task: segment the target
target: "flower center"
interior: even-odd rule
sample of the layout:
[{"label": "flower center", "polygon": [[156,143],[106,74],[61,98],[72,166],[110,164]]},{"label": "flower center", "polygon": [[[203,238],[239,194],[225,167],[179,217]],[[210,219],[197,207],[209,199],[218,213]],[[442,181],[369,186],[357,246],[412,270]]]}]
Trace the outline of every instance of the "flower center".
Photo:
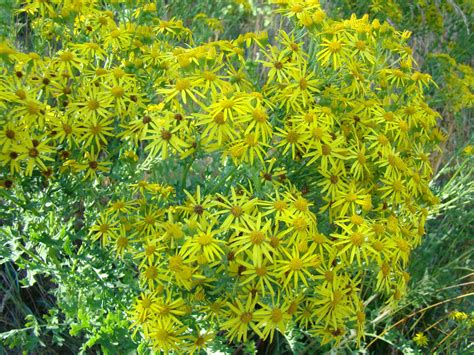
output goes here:
[{"label": "flower center", "polygon": [[152,215],[148,215],[144,217],[144,223],[151,225],[155,223],[155,220],[153,216]]},{"label": "flower center", "polygon": [[346,196],[346,201],[351,202],[352,202],[356,201],[357,197],[357,195],[353,193],[348,193]]},{"label": "flower center", "polygon": [[295,143],[297,142],[299,138],[299,134],[296,132],[292,130],[291,130],[287,133],[286,138],[286,140],[290,143]]},{"label": "flower center", "polygon": [[204,79],[208,81],[212,81],[216,80],[217,77],[215,73],[207,71],[206,70],[203,74]]},{"label": "flower center", "polygon": [[259,109],[255,109],[252,114],[254,119],[258,122],[260,122],[262,123],[267,121],[267,115],[263,110]]},{"label": "flower center", "polygon": [[194,212],[198,215],[202,215],[204,211],[204,209],[202,205],[195,205],[193,211],[194,209]]},{"label": "flower center", "polygon": [[245,312],[240,315],[240,319],[242,323],[247,324],[251,322],[253,318],[253,316],[251,312]]},{"label": "flower center", "polygon": [[256,275],[259,275],[257,276],[262,277],[266,275],[267,273],[267,268],[264,266],[260,266],[262,267],[256,267],[255,270]]},{"label": "flower center", "polygon": [[197,240],[198,244],[202,245],[200,246],[205,246],[211,244],[212,240],[212,235],[206,233],[202,233],[198,236]]},{"label": "flower center", "polygon": [[33,158],[35,158],[39,155],[39,151],[35,148],[31,148],[29,151],[29,156]]},{"label": "flower center", "polygon": [[305,78],[301,78],[303,79],[300,79],[299,85],[301,90],[306,90],[308,88],[308,84],[306,79]]},{"label": "flower center", "polygon": [[295,14],[297,13],[301,13],[303,10],[304,9],[302,5],[297,3],[295,4],[293,4],[292,8],[291,6],[291,11],[295,13]]},{"label": "flower center", "polygon": [[164,329],[159,329],[153,334],[155,338],[159,341],[164,343],[165,342],[167,341],[169,337],[169,333]]},{"label": "flower center", "polygon": [[280,308],[276,308],[272,310],[271,314],[271,318],[273,323],[277,323],[281,321],[283,317],[283,313]]},{"label": "flower center", "polygon": [[99,101],[95,99],[92,99],[87,102],[87,107],[91,110],[93,111],[98,109],[100,106],[100,105]]},{"label": "flower center", "polygon": [[125,90],[121,87],[116,86],[118,87],[113,87],[111,90],[112,95],[117,98],[119,98],[123,96],[125,92]]},{"label": "flower center", "polygon": [[384,248],[384,244],[380,241],[379,240],[375,240],[372,244],[373,247],[376,251],[381,252]]},{"label": "flower center", "polygon": [[107,233],[109,229],[109,225],[104,223],[105,224],[101,224],[99,228],[100,232],[103,234]]},{"label": "flower center", "polygon": [[350,239],[353,245],[357,246],[361,246],[364,240],[364,236],[361,233],[355,232],[351,235]]},{"label": "flower center", "polygon": [[157,278],[158,274],[158,270],[157,269],[154,265],[151,265],[146,269],[145,274],[145,278],[149,280],[153,280]]},{"label": "flower center", "polygon": [[205,338],[203,336],[199,336],[195,341],[195,343],[194,341],[195,345],[199,347],[204,345],[205,343]]},{"label": "flower center", "polygon": [[301,232],[305,231],[307,227],[307,223],[305,219],[302,217],[298,217],[293,221],[293,225],[295,229],[296,230],[300,232]]},{"label": "flower center", "polygon": [[328,44],[328,48],[330,52],[334,54],[340,52],[342,48],[342,44],[338,41],[337,40]]},{"label": "flower center", "polygon": [[113,30],[112,32],[111,30],[110,36],[115,39],[116,37],[117,39],[120,35],[122,33],[118,30]]},{"label": "flower center", "polygon": [[178,91],[182,91],[186,90],[190,88],[190,84],[189,80],[183,79],[179,79],[176,81],[175,88]]},{"label": "flower center", "polygon": [[7,138],[12,139],[16,138],[15,137],[15,132],[13,130],[7,129],[5,134]]},{"label": "flower center", "polygon": [[151,301],[149,298],[144,298],[141,302],[142,307],[146,309],[150,307],[152,302]]},{"label": "flower center", "polygon": [[277,211],[282,211],[286,209],[287,207],[287,205],[285,201],[280,200],[276,200],[273,204],[274,209]]},{"label": "flower center", "polygon": [[322,154],[328,156],[326,155],[330,155],[332,150],[331,146],[330,146],[326,144],[325,143],[322,147]]},{"label": "flower center", "polygon": [[322,128],[318,127],[315,127],[312,132],[312,136],[316,139],[322,139],[324,134],[324,130]]},{"label": "flower center", "polygon": [[161,136],[163,140],[168,141],[171,139],[172,135],[172,133],[166,130],[162,130],[161,132]]},{"label": "flower center", "polygon": [[238,218],[239,217],[243,214],[243,210],[242,207],[238,206],[232,206],[231,210],[231,214],[236,217]]},{"label": "flower center", "polygon": [[122,236],[118,238],[116,244],[117,242],[117,247],[120,249],[122,249],[128,246],[129,242],[128,238]]},{"label": "flower center", "polygon": [[293,271],[297,271],[302,269],[303,267],[303,262],[300,258],[296,257],[292,259],[289,264],[289,269]]},{"label": "flower center", "polygon": [[393,190],[396,192],[402,192],[403,188],[403,185],[401,181],[397,180],[396,179],[393,183]]},{"label": "flower center", "polygon": [[234,105],[234,101],[229,99],[225,99],[221,101],[221,106],[225,109],[231,109]]},{"label": "flower center", "polygon": [[259,245],[263,243],[265,239],[265,235],[263,232],[259,231],[252,231],[250,234],[250,239],[251,243],[255,245]]},{"label": "flower center", "polygon": [[387,145],[389,142],[388,138],[383,134],[380,134],[377,139],[379,143],[383,146]]},{"label": "flower center", "polygon": [[27,105],[27,110],[31,115],[35,115],[39,113],[40,112],[40,108],[39,105],[34,102],[28,102]]},{"label": "flower center", "polygon": [[65,123],[64,122],[62,126],[64,131],[67,134],[71,134],[72,132],[72,128],[69,124]]},{"label": "flower center", "polygon": [[216,124],[221,125],[225,124],[225,120],[224,115],[222,112],[220,112],[216,114],[213,119]]},{"label": "flower center", "polygon": [[171,256],[169,259],[169,269],[172,271],[178,271],[182,268],[183,264],[183,261],[182,256],[178,255],[174,255],[176,256]]},{"label": "flower center", "polygon": [[73,60],[74,56],[71,52],[67,51],[63,52],[60,56],[61,61],[68,62],[72,60]]},{"label": "flower center", "polygon": [[294,207],[298,210],[302,212],[304,212],[308,210],[308,203],[306,199],[299,197],[294,203]]},{"label": "flower center", "polygon": [[145,254],[146,256],[150,256],[153,255],[156,250],[156,246],[152,245],[147,245],[145,249]]},{"label": "flower center", "polygon": [[356,42],[355,45],[358,50],[363,51],[366,47],[366,43],[363,41],[360,40]]},{"label": "flower center", "polygon": [[255,135],[256,134],[250,133],[245,137],[245,142],[251,147],[253,147],[258,145],[258,141]]},{"label": "flower center", "polygon": [[353,224],[360,225],[364,222],[364,218],[358,215],[352,215],[350,220]]},{"label": "flower center", "polygon": [[270,245],[274,248],[278,248],[278,247],[280,243],[280,241],[278,237],[277,236],[274,236],[270,237]]}]

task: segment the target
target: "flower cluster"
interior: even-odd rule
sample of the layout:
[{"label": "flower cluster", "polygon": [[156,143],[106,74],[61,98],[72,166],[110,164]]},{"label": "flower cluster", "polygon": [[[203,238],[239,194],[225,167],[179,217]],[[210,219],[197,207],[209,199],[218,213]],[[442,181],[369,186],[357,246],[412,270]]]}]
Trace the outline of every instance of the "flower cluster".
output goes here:
[{"label": "flower cluster", "polygon": [[[294,325],[325,343],[340,339],[351,329],[356,329],[358,340],[364,336],[366,291],[385,293],[389,302],[396,302],[403,296],[409,276],[405,270],[411,251],[420,243],[429,206],[438,202],[427,186],[432,174],[429,155],[446,136],[435,126],[439,115],[424,102],[423,89],[431,84],[431,76],[418,72],[407,43],[410,33],[397,31],[387,23],[354,17],[341,21],[329,18],[316,0],[279,1],[277,12],[287,19],[293,30],[281,30],[270,43],[265,33],[247,33],[233,40],[220,40],[197,44],[192,31],[177,19],[159,20],[153,3],[140,1],[128,6],[130,16],[116,16],[123,8],[103,7],[97,2],[26,2],[21,10],[31,16],[33,29],[51,38],[46,53],[24,53],[7,43],[0,44],[0,107],[0,163],[5,188],[18,178],[40,173],[49,178],[59,175],[94,180],[109,175],[110,169],[128,158],[151,170],[164,163],[183,173],[182,179],[172,184],[155,183],[141,178],[106,208],[90,231],[91,238],[136,261],[142,290],[129,314],[134,326],[158,349],[195,351],[204,348],[220,329],[230,341],[244,341],[253,336],[270,339]],[[200,162],[216,167],[214,172],[192,179],[193,165]]]}]

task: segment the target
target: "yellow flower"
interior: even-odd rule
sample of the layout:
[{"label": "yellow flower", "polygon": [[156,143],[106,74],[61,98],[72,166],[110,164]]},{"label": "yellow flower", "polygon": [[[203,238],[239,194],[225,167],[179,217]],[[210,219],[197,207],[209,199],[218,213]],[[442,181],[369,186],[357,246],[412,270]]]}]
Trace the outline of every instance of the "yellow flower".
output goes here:
[{"label": "yellow flower", "polygon": [[188,346],[187,350],[191,354],[199,353],[207,348],[207,346],[211,344],[214,339],[215,335],[213,333],[202,331],[204,330],[196,329],[196,333],[189,336],[189,340],[191,344],[192,345]]},{"label": "yellow flower", "polygon": [[272,300],[272,305],[260,302],[262,308],[257,311],[256,314],[261,319],[258,325],[264,338],[269,338],[272,342],[274,335],[275,331],[279,331],[280,333],[285,334],[286,328],[288,324],[292,317],[286,311],[288,306],[285,302],[281,302],[279,297],[277,297],[277,300]]},{"label": "yellow flower", "polygon": [[261,263],[255,262],[251,264],[243,260],[238,260],[239,265],[245,268],[242,272],[242,285],[249,283],[260,291],[263,297],[268,292],[273,295],[274,293],[274,285],[278,276],[276,272],[273,264],[266,260],[263,260]]},{"label": "yellow flower", "polygon": [[423,333],[422,332],[418,332],[413,338],[413,340],[418,346],[422,346],[423,347],[427,345],[428,344],[428,340],[427,336]]},{"label": "yellow flower", "polygon": [[2,128],[0,131],[0,147],[1,147],[0,151],[5,153],[13,147],[19,144],[24,138],[25,133],[20,125],[16,125],[12,122],[2,122]]},{"label": "yellow flower", "polygon": [[290,75],[296,68],[294,64],[290,63],[289,59],[289,53],[286,51],[281,51],[273,46],[269,46],[268,51],[264,51],[263,53],[267,60],[261,62],[263,66],[269,68],[267,82],[272,83],[274,79],[279,83],[285,82],[289,79]]},{"label": "yellow flower", "polygon": [[265,219],[260,213],[242,225],[237,225],[233,227],[236,232],[229,241],[229,244],[232,249],[236,251],[235,256],[250,249],[249,252],[251,253],[253,261],[261,265],[264,259],[273,260],[271,253],[274,249],[270,244],[269,234],[270,232],[271,220]]},{"label": "yellow flower", "polygon": [[[50,140],[46,139],[41,141],[38,136],[38,139],[34,138],[34,139],[29,138],[24,141],[21,146],[15,146],[14,149],[19,153],[18,160],[25,160],[27,165],[24,172],[26,176],[32,175],[34,168],[37,167],[41,170],[47,170],[47,166],[45,165],[45,161],[54,161],[49,155],[53,152],[53,148],[48,144]],[[13,158],[10,154],[9,157]]]},{"label": "yellow flower", "polygon": [[78,165],[77,168],[79,170],[85,170],[84,180],[89,178],[93,180],[97,178],[97,172],[107,172],[111,169],[107,167],[113,163],[106,161],[99,161],[99,152],[95,153],[93,147],[90,152],[85,153],[84,157],[86,161]]},{"label": "yellow flower", "polygon": [[74,50],[65,50],[60,51],[56,53],[57,57],[55,63],[59,72],[66,72],[71,75],[73,73],[74,69],[80,72],[82,68],[86,61],[78,57]]},{"label": "yellow flower", "polygon": [[289,287],[296,290],[301,281],[305,286],[308,286],[308,280],[312,279],[311,269],[319,265],[319,257],[313,254],[313,248],[310,248],[307,252],[302,255],[300,255],[298,248],[293,248],[290,254],[285,248],[283,251],[285,258],[279,260],[279,266],[278,271],[280,278],[283,282],[283,288]]},{"label": "yellow flower", "polygon": [[136,300],[132,310],[129,311],[129,315],[132,322],[132,326],[142,324],[151,319],[154,314],[158,312],[157,302],[157,291],[153,292],[141,292],[139,296]]},{"label": "yellow flower", "polygon": [[52,122],[52,126],[56,134],[54,137],[59,143],[66,141],[69,148],[70,147],[77,142],[80,135],[81,131],[79,124],[75,119],[67,116],[61,119],[55,120]]},{"label": "yellow flower", "polygon": [[275,133],[275,137],[280,138],[280,142],[275,147],[283,147],[283,153],[281,154],[285,154],[291,150],[291,155],[292,159],[296,159],[298,153],[301,157],[302,152],[306,150],[306,143],[303,139],[302,131],[296,128],[292,127],[286,127],[283,129],[277,127],[276,130],[280,133]]},{"label": "yellow flower", "polygon": [[214,225],[209,224],[207,228],[197,232],[197,234],[192,237],[187,239],[180,250],[180,254],[185,258],[187,258],[190,260],[196,260],[200,255],[204,256],[206,262],[219,262],[221,257],[224,252],[220,245],[224,242],[215,238],[221,232],[218,230],[213,230]]},{"label": "yellow flower", "polygon": [[180,211],[182,211],[185,217],[189,217],[190,221],[208,221],[212,220],[211,209],[215,206],[215,202],[212,200],[211,196],[202,196],[200,184],[199,186],[198,184],[195,194],[191,195],[188,191],[184,191],[187,197],[187,200],[183,206],[178,207]]},{"label": "yellow flower", "polygon": [[156,91],[160,94],[165,95],[167,101],[180,98],[183,104],[186,104],[188,97],[197,104],[201,104],[199,98],[203,99],[206,97],[195,87],[200,87],[202,79],[197,79],[179,78],[175,80],[174,84],[169,84],[167,88],[161,88]]},{"label": "yellow flower", "polygon": [[[338,248],[338,252],[342,258],[346,258],[351,265],[356,257],[358,265],[362,266],[364,261],[368,263],[367,242],[371,236],[369,228],[364,222],[352,228],[351,224],[347,225],[339,222],[338,224],[342,227],[343,231],[344,232],[332,235],[339,240],[335,242],[335,246]],[[361,257],[363,257],[363,261],[362,261]]]},{"label": "yellow flower", "polygon": [[157,350],[162,350],[166,352],[175,351],[181,349],[181,345],[185,339],[185,327],[182,326],[176,323],[170,318],[156,318],[150,322],[149,326],[145,327],[145,336],[151,340],[153,347]]},{"label": "yellow flower", "polygon": [[147,145],[145,149],[150,152],[147,160],[155,159],[154,158],[160,155],[162,159],[167,159],[170,153],[181,153],[187,147],[187,143],[179,137],[181,126],[173,126],[171,121],[163,119],[151,122],[151,126],[147,127],[146,135],[141,139],[150,141]]},{"label": "yellow flower", "polygon": [[468,145],[463,149],[463,153],[468,156],[473,154],[474,150],[473,146],[472,145]]},{"label": "yellow flower", "polygon": [[256,301],[249,297],[247,297],[243,304],[240,299],[236,299],[234,303],[227,302],[227,306],[229,309],[226,319],[221,325],[221,329],[227,332],[227,335],[230,340],[246,341],[248,336],[249,331],[253,330],[259,336],[263,337],[263,335],[257,326],[258,322],[263,318],[255,311]]},{"label": "yellow flower", "polygon": [[237,194],[235,187],[231,187],[231,195],[228,199],[226,196],[219,194],[217,195],[219,199],[215,204],[222,210],[217,213],[226,215],[225,220],[221,224],[221,229],[226,230],[232,225],[236,224],[237,225],[245,223],[251,218],[251,214],[255,209],[257,203],[257,199],[253,199],[247,194]]},{"label": "yellow flower", "polygon": [[96,221],[95,225],[90,228],[89,234],[93,240],[101,239],[101,243],[105,246],[109,241],[109,240],[117,237],[118,225],[117,221],[108,216],[103,215]]},{"label": "yellow flower", "polygon": [[342,64],[349,55],[348,50],[348,44],[345,39],[335,35],[330,38],[324,38],[321,45],[322,49],[317,53],[317,57],[323,66],[326,66],[332,64],[334,71],[341,67]]},{"label": "yellow flower", "polygon": [[108,109],[112,107],[112,98],[103,92],[95,85],[91,85],[81,89],[79,93],[80,101],[68,105],[70,115],[75,115],[82,120],[95,120],[95,122],[102,120],[100,119],[106,120],[109,113]]},{"label": "yellow flower", "polygon": [[461,321],[465,320],[469,318],[469,315],[463,312],[459,311],[454,311],[450,314],[450,318],[455,320],[457,321]]},{"label": "yellow flower", "polygon": [[340,286],[345,285],[349,279],[341,276],[336,278],[330,283],[323,285],[317,287],[316,292],[317,298],[314,302],[317,307],[315,314],[316,317],[318,317],[317,322],[324,319],[324,324],[337,328],[341,321],[353,314],[353,305],[349,295],[350,287],[344,288]]}]

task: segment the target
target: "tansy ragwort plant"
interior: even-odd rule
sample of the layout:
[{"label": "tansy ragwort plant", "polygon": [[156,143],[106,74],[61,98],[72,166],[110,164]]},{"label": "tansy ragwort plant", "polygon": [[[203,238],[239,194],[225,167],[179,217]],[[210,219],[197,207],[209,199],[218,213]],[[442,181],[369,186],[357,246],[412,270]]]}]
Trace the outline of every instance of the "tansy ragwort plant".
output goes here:
[{"label": "tansy ragwort plant", "polygon": [[450,140],[442,145],[442,153],[433,160],[434,171],[438,171],[459,148],[471,143],[470,130],[470,110],[473,105],[474,71],[471,64],[471,59],[473,55],[473,27],[469,20],[474,10],[474,2],[462,0],[438,1],[415,0],[411,1],[397,0],[333,0],[322,3],[325,8],[331,15],[343,17],[355,13],[361,16],[367,12],[371,18],[389,22],[397,29],[408,29],[414,34],[410,39],[414,57],[417,61],[419,70],[430,74],[436,85],[432,85],[430,89],[425,91],[425,101],[434,109],[442,114],[443,118],[442,126],[450,134]]},{"label": "tansy ragwort plant", "polygon": [[[364,337],[366,298],[378,292],[395,304],[404,294],[409,276],[406,270],[411,250],[420,244],[429,207],[438,201],[427,186],[432,174],[429,157],[444,136],[435,126],[439,115],[424,102],[423,89],[431,83],[429,75],[418,72],[407,43],[410,33],[397,31],[388,24],[354,16],[347,20],[329,19],[316,0],[280,1],[275,11],[284,18],[290,30],[281,30],[269,44],[265,33],[248,33],[235,39],[194,44],[192,31],[177,19],[157,20],[154,2],[24,1],[19,11],[30,16],[32,35],[51,35],[36,52],[24,53],[8,41],[1,44],[0,108],[1,112],[0,157],[3,188],[14,190],[14,182],[42,172],[46,178],[79,176],[85,182],[107,178],[124,157],[137,161],[137,176],[144,166],[148,173],[110,203],[90,230],[90,236],[121,256],[135,259],[142,290],[128,313],[134,329],[148,339],[156,350],[194,352],[207,347],[219,331],[233,343],[255,337],[271,340],[293,326],[324,343],[340,340],[354,329],[357,341]],[[148,174],[164,163],[176,180],[147,181]],[[196,176],[195,169],[198,164],[211,166],[210,172]]]}]

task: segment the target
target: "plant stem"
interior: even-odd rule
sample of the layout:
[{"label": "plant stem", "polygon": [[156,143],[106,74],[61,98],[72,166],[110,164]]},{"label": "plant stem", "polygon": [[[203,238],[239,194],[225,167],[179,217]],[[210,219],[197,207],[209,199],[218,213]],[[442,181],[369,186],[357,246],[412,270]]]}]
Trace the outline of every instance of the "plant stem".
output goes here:
[{"label": "plant stem", "polygon": [[186,165],[183,170],[183,173],[180,185],[181,189],[180,193],[181,192],[183,194],[186,187],[186,182],[188,174],[193,163],[195,159],[195,155],[193,155],[190,160]]},{"label": "plant stem", "polygon": [[[474,296],[474,292],[469,293],[461,295],[457,297],[451,298],[447,300],[444,300],[426,307],[414,312],[403,318],[399,321],[395,323],[381,333],[379,337],[381,337],[389,331],[395,327],[403,323],[410,318],[415,315],[419,313],[435,307],[442,304],[459,299],[467,297]],[[374,338],[367,346],[366,349],[368,349],[377,339],[378,338]]]},{"label": "plant stem", "polygon": [[211,194],[219,190],[219,189],[223,184],[227,182],[227,179],[235,173],[238,168],[239,167],[235,166],[221,179],[220,178],[220,182],[217,184],[210,190],[209,194]]}]

